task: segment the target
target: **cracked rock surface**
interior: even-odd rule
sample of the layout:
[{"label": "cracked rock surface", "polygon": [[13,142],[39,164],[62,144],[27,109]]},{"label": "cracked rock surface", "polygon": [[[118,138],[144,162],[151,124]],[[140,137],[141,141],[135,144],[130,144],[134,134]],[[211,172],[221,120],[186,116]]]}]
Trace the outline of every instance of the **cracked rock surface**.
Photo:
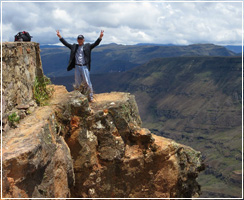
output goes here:
[{"label": "cracked rock surface", "polygon": [[200,187],[196,180],[199,173],[204,167],[200,153],[187,146],[179,144],[169,139],[155,135],[145,128],[141,128],[141,121],[134,96],[128,93],[114,92],[110,93],[96,94],[94,103],[89,103],[86,97],[76,91],[68,93],[64,86],[53,85],[54,93],[48,106],[39,107],[30,115],[21,120],[17,128],[9,130],[3,137],[3,198],[29,198],[33,197],[44,198],[50,197],[57,198],[98,198],[102,197],[111,198],[134,198],[199,197]]}]

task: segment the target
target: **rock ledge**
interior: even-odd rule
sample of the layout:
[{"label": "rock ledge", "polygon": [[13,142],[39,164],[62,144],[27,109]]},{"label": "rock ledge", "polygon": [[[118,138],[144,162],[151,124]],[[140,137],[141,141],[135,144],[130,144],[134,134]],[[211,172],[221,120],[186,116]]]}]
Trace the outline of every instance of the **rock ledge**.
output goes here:
[{"label": "rock ledge", "polygon": [[127,93],[114,92],[95,95],[95,103],[90,104],[85,96],[76,91],[68,93],[63,86],[54,86],[54,93],[49,106],[39,107],[32,114],[21,120],[18,128],[9,130],[3,137],[3,198],[47,198],[68,198],[72,197],[95,198],[101,197],[112,198],[150,198],[199,197],[200,187],[196,180],[198,173],[204,169],[200,153],[187,146],[179,144],[169,139],[154,135],[147,129],[141,127],[141,121],[134,96]]}]

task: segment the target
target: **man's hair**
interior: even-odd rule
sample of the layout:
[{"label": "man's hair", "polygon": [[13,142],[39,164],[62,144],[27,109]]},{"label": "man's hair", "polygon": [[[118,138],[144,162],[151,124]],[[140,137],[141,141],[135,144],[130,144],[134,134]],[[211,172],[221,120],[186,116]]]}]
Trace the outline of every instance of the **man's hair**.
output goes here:
[{"label": "man's hair", "polygon": [[77,39],[84,39],[84,36],[82,35],[78,35]]}]

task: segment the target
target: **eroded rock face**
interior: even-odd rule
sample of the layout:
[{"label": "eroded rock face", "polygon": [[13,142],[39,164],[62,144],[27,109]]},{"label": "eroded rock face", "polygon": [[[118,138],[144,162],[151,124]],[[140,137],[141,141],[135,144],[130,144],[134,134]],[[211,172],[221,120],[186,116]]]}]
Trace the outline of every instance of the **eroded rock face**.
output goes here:
[{"label": "eroded rock face", "polygon": [[189,147],[176,143],[169,139],[154,135],[147,128],[141,128],[141,122],[134,96],[127,93],[115,93],[97,94],[95,103],[89,104],[87,98],[77,91],[68,93],[63,86],[54,86],[55,91],[49,105],[38,109],[31,115],[22,120],[18,128],[10,131],[4,139],[3,150],[4,197],[52,197],[59,198],[63,197],[86,198],[106,197],[111,198],[123,198],[127,197],[134,198],[197,197],[200,192],[200,187],[196,181],[198,174],[203,168],[201,153],[196,151]]},{"label": "eroded rock face", "polygon": [[3,185],[3,196],[6,198],[10,198],[47,197],[70,197],[70,188],[74,183],[74,174],[72,160],[69,148],[63,138],[58,135],[58,129],[55,117],[55,114],[50,107],[40,107],[31,115],[22,120],[18,128],[9,130],[3,138],[3,147],[2,151],[3,157],[3,172],[4,176]]},{"label": "eroded rock face", "polygon": [[[7,119],[10,114],[14,112],[19,113],[20,118],[24,118],[26,114],[24,110],[34,106],[35,102],[33,102],[33,90],[34,82],[36,77],[43,77],[42,63],[41,62],[39,44],[34,42],[3,42],[2,45],[2,78],[3,76],[2,84],[3,82],[2,89],[3,101],[2,105],[3,121],[3,128],[5,132],[8,129],[4,126],[7,124]],[[32,108],[29,109],[31,112]],[[21,111],[18,110],[21,109]]]},{"label": "eroded rock face", "polygon": [[[134,96],[127,93],[110,93],[98,94],[95,96],[96,102],[89,105],[86,98],[76,91],[70,93],[66,101],[59,103],[57,111],[59,124],[65,124],[65,128],[61,132],[70,148],[74,164],[75,180],[75,185],[71,189],[72,197],[94,198],[103,197],[123,198],[128,197],[132,198],[151,197],[157,198],[170,197],[198,197],[200,192],[200,187],[196,181],[198,174],[204,167],[201,158],[201,153],[196,151],[189,147],[176,143],[172,140],[154,135],[147,129],[141,127],[141,122]],[[76,105],[76,110],[72,108]]]},{"label": "eroded rock face", "polygon": [[[3,110],[6,120],[6,113],[14,108],[22,110],[22,116],[17,128],[6,128],[3,137],[2,153],[3,157],[3,198],[90,198],[102,197],[113,198],[135,198],[198,197],[201,188],[196,181],[198,174],[204,167],[201,157],[201,153],[196,151],[189,147],[176,143],[172,140],[154,135],[147,129],[141,127],[141,121],[134,96],[127,93],[107,93],[95,95],[95,103],[89,104],[87,98],[78,91],[68,93],[64,86],[49,86],[54,88],[54,92],[48,106],[35,108],[32,90],[35,76],[43,76],[38,43],[5,43],[3,50],[3,91],[4,101]],[[31,109],[31,114],[26,115],[25,110]]]},{"label": "eroded rock face", "polygon": [[41,62],[39,44],[32,42],[7,42],[2,44],[3,46],[2,58],[3,62],[2,64],[3,86],[3,95],[5,103],[5,107],[6,111],[10,110],[17,105],[25,104],[29,102],[33,99],[33,88],[35,77],[38,76],[43,77],[43,72]]}]

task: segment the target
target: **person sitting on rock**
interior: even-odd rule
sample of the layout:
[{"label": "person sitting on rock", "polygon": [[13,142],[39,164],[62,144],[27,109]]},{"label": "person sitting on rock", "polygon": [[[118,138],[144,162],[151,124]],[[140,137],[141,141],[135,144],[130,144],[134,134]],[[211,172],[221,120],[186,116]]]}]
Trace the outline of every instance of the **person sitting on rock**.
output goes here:
[{"label": "person sitting on rock", "polygon": [[[98,45],[101,41],[103,37],[104,32],[102,29],[99,38],[93,43],[92,44],[88,43],[84,44],[85,39],[83,35],[78,35],[77,40],[78,44],[71,44],[66,41],[63,37],[62,38],[58,29],[57,31],[57,35],[62,43],[71,50],[69,62],[67,69],[68,72],[74,68],[75,68],[75,84],[74,88],[79,90],[85,88],[81,88],[82,83],[88,90],[88,98],[89,102],[93,102],[94,101],[93,96],[93,91],[92,84],[91,84],[89,72],[91,68],[91,50]],[[81,82],[81,81],[81,76],[83,80],[83,82]]]}]

